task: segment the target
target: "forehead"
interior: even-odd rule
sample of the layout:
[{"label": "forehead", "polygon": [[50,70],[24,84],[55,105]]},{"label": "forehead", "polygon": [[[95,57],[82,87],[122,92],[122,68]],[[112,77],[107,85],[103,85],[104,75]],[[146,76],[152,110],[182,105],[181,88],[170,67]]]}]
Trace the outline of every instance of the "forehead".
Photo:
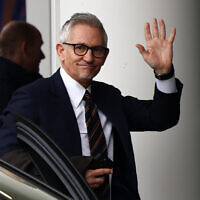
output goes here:
[{"label": "forehead", "polygon": [[86,44],[92,46],[99,45],[103,45],[104,43],[104,39],[102,31],[100,29],[93,26],[91,26],[87,24],[76,24],[70,28],[68,38],[68,42],[75,43],[81,43]]}]

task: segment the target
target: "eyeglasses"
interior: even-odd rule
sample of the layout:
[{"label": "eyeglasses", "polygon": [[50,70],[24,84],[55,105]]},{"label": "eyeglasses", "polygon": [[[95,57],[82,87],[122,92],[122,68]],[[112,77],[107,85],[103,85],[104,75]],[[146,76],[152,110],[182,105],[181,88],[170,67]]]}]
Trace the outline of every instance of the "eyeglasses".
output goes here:
[{"label": "eyeglasses", "polygon": [[90,49],[92,50],[92,55],[97,58],[101,58],[105,56],[109,49],[105,47],[101,46],[88,47],[87,45],[81,44],[74,44],[63,42],[63,44],[70,45],[72,45],[74,48],[74,53],[79,56],[83,56],[87,54],[89,48]]}]

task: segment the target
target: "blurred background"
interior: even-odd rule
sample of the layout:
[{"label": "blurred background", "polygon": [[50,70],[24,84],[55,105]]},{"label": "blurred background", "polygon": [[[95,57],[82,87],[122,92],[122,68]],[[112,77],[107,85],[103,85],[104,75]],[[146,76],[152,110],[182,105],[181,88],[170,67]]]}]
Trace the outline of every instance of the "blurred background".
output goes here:
[{"label": "blurred background", "polygon": [[0,31],[4,25],[11,20],[20,20],[25,21],[26,19],[26,15],[25,0],[0,0]]}]

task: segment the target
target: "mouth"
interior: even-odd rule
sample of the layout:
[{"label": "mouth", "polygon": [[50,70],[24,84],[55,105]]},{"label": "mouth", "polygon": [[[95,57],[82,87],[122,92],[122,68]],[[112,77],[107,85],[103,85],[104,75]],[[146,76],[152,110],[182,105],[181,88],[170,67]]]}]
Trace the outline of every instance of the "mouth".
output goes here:
[{"label": "mouth", "polygon": [[76,64],[80,67],[89,68],[94,68],[96,66],[87,64],[81,63],[83,64],[78,63],[80,64]]}]

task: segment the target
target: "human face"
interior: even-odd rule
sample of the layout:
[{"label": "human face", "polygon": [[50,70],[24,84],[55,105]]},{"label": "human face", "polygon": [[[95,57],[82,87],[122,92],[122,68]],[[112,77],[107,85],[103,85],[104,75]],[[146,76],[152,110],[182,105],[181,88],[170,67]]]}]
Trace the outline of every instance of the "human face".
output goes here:
[{"label": "human face", "polygon": [[36,32],[35,37],[34,44],[29,46],[29,52],[31,55],[30,57],[29,55],[29,59],[28,70],[31,72],[39,72],[39,65],[41,60],[45,58],[43,51],[41,49],[43,42],[41,36],[42,35],[38,32]]},{"label": "human face", "polygon": [[[62,66],[69,75],[75,80],[80,83],[83,87],[87,88],[90,85],[92,78],[96,76],[100,70],[102,65],[103,65],[108,54],[107,50],[105,56],[101,58],[97,58],[93,56],[91,49],[89,49],[87,53],[83,56],[79,56],[74,53],[74,47],[70,45],[65,45],[60,43],[58,44],[57,45],[57,52],[61,62]],[[75,44],[82,44],[86,45],[90,47],[99,46],[104,46],[104,39],[102,31],[99,29],[86,24],[77,24],[70,28],[68,37],[66,42],[68,43]]]}]

